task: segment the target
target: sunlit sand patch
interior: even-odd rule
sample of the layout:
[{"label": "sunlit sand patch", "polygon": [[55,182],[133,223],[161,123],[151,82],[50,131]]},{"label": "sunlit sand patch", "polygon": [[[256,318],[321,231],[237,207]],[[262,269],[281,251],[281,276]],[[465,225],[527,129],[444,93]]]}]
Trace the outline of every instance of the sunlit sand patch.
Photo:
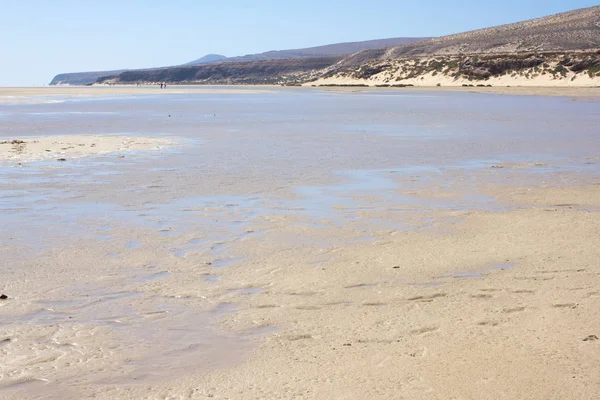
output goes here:
[{"label": "sunlit sand patch", "polygon": [[178,139],[163,137],[122,136],[118,135],[102,136],[72,135],[74,136],[56,136],[17,138],[0,138],[0,162],[10,162],[23,163],[37,161],[55,161],[59,163],[82,157],[99,155],[111,153],[119,153],[122,158],[125,153],[136,151],[161,150],[178,144]]}]

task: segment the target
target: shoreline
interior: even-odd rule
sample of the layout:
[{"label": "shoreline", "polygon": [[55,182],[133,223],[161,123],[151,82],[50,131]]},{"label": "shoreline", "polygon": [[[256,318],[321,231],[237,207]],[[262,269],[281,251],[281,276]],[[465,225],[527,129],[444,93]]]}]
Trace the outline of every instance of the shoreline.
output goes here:
[{"label": "shoreline", "polygon": [[384,91],[408,93],[412,91],[438,91],[443,92],[450,91],[472,93],[486,93],[506,95],[519,95],[573,97],[582,97],[587,98],[600,97],[600,87],[580,86],[493,86],[489,87],[437,86],[385,87],[367,86],[313,86],[306,84],[301,87],[292,86],[268,85],[171,85],[166,89],[161,89],[154,86],[145,86],[137,87],[133,85],[98,86],[76,86],[30,87],[12,88],[0,87],[0,104],[16,104],[26,102],[36,102],[38,96],[70,96],[74,95],[87,96],[133,95],[182,94],[248,94],[273,93],[305,89],[306,90],[318,90],[330,92],[365,92]]},{"label": "shoreline", "polygon": [[401,88],[368,86],[370,87],[350,86],[319,86],[311,88],[334,92],[353,92],[386,91],[384,90],[405,92],[416,91],[460,92],[471,93],[485,93],[505,95],[551,96],[554,97],[583,97],[587,98],[600,97],[600,87],[562,87],[558,86],[554,87],[534,86],[495,86],[487,87],[439,86],[416,86]]},{"label": "shoreline", "polygon": [[137,86],[133,85],[89,86],[63,85],[59,86],[31,87],[0,87],[0,104],[2,104],[3,97],[7,98],[23,96],[55,96],[59,95],[72,96],[115,95],[138,94],[180,94],[193,93],[195,88],[202,88],[206,93],[215,94],[227,93],[244,94],[249,94],[268,91],[268,90],[278,86],[266,86],[218,85],[196,85],[170,85],[165,89],[152,85]]}]

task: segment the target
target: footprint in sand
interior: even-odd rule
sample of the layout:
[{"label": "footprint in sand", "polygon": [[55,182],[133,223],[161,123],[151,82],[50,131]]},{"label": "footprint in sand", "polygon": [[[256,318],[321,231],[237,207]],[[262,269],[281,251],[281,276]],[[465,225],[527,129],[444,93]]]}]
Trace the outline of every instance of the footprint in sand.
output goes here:
[{"label": "footprint in sand", "polygon": [[288,295],[295,296],[313,296],[318,294],[318,292],[312,291],[306,291],[304,292],[293,292],[287,293]]},{"label": "footprint in sand", "polygon": [[266,304],[264,305],[259,305],[255,308],[262,309],[272,308],[276,308],[280,307],[278,305],[270,304]]},{"label": "footprint in sand", "polygon": [[503,309],[503,312],[506,313],[512,313],[524,311],[527,308],[523,307],[514,307],[512,308],[507,308]]},{"label": "footprint in sand", "polygon": [[477,323],[477,325],[484,326],[496,326],[500,323],[496,321],[489,321],[485,320],[487,321],[481,321]]},{"label": "footprint in sand", "polygon": [[293,335],[288,337],[287,339],[290,341],[294,341],[311,339],[313,338],[312,335],[308,334],[301,334],[297,335]]},{"label": "footprint in sand", "polygon": [[544,274],[562,273],[575,272],[585,272],[586,270],[582,268],[580,269],[573,269],[555,270],[539,271],[539,273]]},{"label": "footprint in sand", "polygon": [[376,284],[372,284],[360,283],[362,284],[358,284],[346,286],[344,288],[348,289],[361,288],[372,288],[376,286]]},{"label": "footprint in sand", "polygon": [[333,301],[335,302],[330,302],[323,304],[326,306],[337,306],[342,305],[346,306],[352,304],[351,302],[347,301]]},{"label": "footprint in sand", "polygon": [[363,306],[382,306],[386,305],[386,303],[380,302],[365,302],[367,303],[363,303]]},{"label": "footprint in sand", "polygon": [[484,299],[489,299],[493,298],[493,296],[489,294],[473,294],[469,297],[473,298]]},{"label": "footprint in sand", "polygon": [[547,276],[545,277],[517,277],[513,278],[516,280],[535,281],[546,281],[555,279],[555,277],[553,276]]},{"label": "footprint in sand", "polygon": [[422,335],[433,332],[437,331],[440,328],[431,326],[429,327],[424,327],[416,329],[410,331],[411,334],[416,335]]},{"label": "footprint in sand", "polygon": [[424,295],[411,297],[406,300],[410,301],[433,301],[431,300],[438,298],[445,297],[448,295],[445,293],[437,293],[427,296],[422,296]]},{"label": "footprint in sand", "polygon": [[553,304],[552,307],[557,308],[569,308],[573,309],[577,308],[578,304],[572,303],[559,303],[557,304]]}]

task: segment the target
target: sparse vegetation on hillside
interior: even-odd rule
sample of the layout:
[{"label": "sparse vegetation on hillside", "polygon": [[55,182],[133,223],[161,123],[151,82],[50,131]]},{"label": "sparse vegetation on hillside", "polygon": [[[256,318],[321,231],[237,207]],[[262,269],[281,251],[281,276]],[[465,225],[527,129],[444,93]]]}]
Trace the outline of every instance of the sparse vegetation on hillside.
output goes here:
[{"label": "sparse vegetation on hillside", "polygon": [[392,60],[441,55],[445,56],[461,54],[479,56],[489,54],[515,54],[520,53],[529,54],[533,53],[587,51],[600,49],[600,6],[596,6],[537,19],[436,38],[394,47],[382,52],[378,50],[366,50],[348,57],[342,61],[341,67],[349,67],[361,65],[379,60]]},{"label": "sparse vegetation on hillside", "polygon": [[544,75],[550,76],[554,79],[562,79],[584,73],[591,78],[600,78],[600,52],[576,52],[568,55],[563,53],[499,54],[472,56],[457,55],[451,56],[416,57],[399,60],[389,60],[372,62],[355,68],[349,67],[330,70],[323,75],[321,79],[334,78],[349,78],[355,80],[362,80],[371,81],[380,86],[392,82],[399,82],[420,79],[426,76],[451,78],[455,80],[484,81],[496,77],[509,76],[514,78],[523,77],[530,79]]}]

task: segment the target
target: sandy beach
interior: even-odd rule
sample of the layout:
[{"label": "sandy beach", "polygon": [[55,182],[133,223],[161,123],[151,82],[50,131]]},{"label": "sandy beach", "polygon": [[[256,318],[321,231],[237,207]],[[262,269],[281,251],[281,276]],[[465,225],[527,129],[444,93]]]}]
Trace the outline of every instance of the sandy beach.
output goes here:
[{"label": "sandy beach", "polygon": [[589,99],[600,98],[600,88],[592,87],[570,87],[548,86],[508,86],[477,87],[449,86],[437,87],[439,86],[418,86],[403,88],[388,88],[366,87],[319,87],[319,89],[327,91],[336,92],[379,91],[399,91],[403,92],[410,91],[462,92],[473,93],[486,93],[508,95],[541,96],[552,96],[578,98],[585,98]]},{"label": "sandy beach", "polygon": [[[269,90],[269,86],[187,86],[169,85],[166,89],[162,89],[158,86],[112,85],[99,85],[95,86],[58,86],[36,87],[0,87],[0,104],[21,104],[45,102],[49,103],[63,101],[60,97],[77,96],[115,96],[132,95],[185,94],[194,92],[200,90],[204,93],[215,94],[225,94],[229,93],[242,94],[254,94],[258,92],[264,92]],[[44,98],[47,96],[58,96],[59,98],[52,99]]]},{"label": "sandy beach", "polygon": [[[236,85],[232,86],[187,86],[171,85],[167,89],[151,86],[93,86],[89,87],[73,86],[57,86],[38,88],[0,88],[0,104],[28,104],[62,102],[64,97],[73,96],[93,97],[102,96],[144,95],[207,94],[224,95],[229,94],[243,94],[278,93],[282,90],[293,92],[304,89],[293,87],[285,87],[269,85],[251,86]],[[405,92],[426,91],[448,91],[501,94],[507,95],[552,96],[580,98],[600,98],[600,90],[595,82],[592,86],[579,85],[556,85],[549,81],[539,85],[532,84],[526,80],[515,82],[508,81],[489,87],[463,87],[461,82],[450,85],[438,86],[436,82],[417,83],[414,87],[399,88],[367,87],[346,87],[340,86],[334,87],[318,86],[322,84],[351,85],[364,82],[346,80],[327,80],[327,82],[315,82],[303,85],[305,89],[311,89],[329,92],[354,92],[377,91]]]},{"label": "sandy beach", "polygon": [[[3,253],[0,310],[0,399],[273,399],[594,399],[600,391],[600,249],[600,191],[596,103],[585,99],[594,89],[509,88],[504,97],[482,92],[500,88],[384,89],[376,92],[360,88],[278,89],[249,93],[191,90],[167,101],[159,96],[126,97],[141,88],[127,88],[118,100],[30,105],[22,102],[1,108],[0,132],[11,132],[0,146],[0,249]],[[46,160],[53,168],[26,162]]]}]

